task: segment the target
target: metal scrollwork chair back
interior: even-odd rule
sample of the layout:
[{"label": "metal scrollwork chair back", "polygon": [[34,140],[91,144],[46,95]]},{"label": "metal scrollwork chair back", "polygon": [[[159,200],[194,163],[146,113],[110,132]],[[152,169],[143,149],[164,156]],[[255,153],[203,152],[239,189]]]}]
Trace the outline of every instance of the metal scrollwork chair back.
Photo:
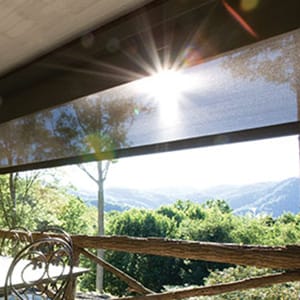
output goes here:
[{"label": "metal scrollwork chair back", "polygon": [[64,240],[68,243],[69,243],[70,247],[73,248],[73,244],[71,236],[64,230],[62,228],[54,226],[50,226],[52,227],[48,227],[42,230],[41,229],[41,233],[45,235],[50,234],[52,234],[47,237],[49,237],[54,234],[55,235],[56,233],[59,237],[60,238]]},{"label": "metal scrollwork chair back", "polygon": [[4,294],[4,299],[52,299],[58,300],[67,299],[66,294],[68,291],[68,287],[72,280],[73,258],[73,251],[69,242],[63,238],[57,237],[47,237],[33,242],[20,251],[14,258],[11,264],[6,278]]},{"label": "metal scrollwork chair back", "polygon": [[0,250],[0,255],[5,256],[13,256],[13,257],[23,248],[27,245],[33,242],[32,235],[30,231],[23,227],[16,227],[14,228],[10,228],[6,233],[1,239]]}]

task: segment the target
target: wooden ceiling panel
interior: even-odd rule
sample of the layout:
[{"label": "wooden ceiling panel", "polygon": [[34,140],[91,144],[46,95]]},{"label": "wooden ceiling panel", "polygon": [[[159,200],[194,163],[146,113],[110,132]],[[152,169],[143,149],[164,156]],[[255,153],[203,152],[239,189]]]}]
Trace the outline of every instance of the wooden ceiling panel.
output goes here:
[{"label": "wooden ceiling panel", "polygon": [[0,74],[4,74],[35,59],[46,53],[92,29],[143,5],[150,0],[44,0],[10,0],[0,2]]}]

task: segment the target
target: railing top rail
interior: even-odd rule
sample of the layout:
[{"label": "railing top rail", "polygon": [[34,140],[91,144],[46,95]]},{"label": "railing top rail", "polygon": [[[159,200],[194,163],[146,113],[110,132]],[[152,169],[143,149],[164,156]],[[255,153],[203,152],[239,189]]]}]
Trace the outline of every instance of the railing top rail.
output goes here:
[{"label": "railing top rail", "polygon": [[[81,248],[88,248],[112,250],[134,253],[147,254],[163,256],[168,256],[186,259],[193,259],[235,264],[256,266],[257,267],[277,268],[289,270],[300,269],[300,245],[272,246],[248,245],[219,243],[195,241],[178,240],[159,238],[141,238],[125,236],[100,236],[72,235],[71,237],[75,246]],[[44,237],[44,234],[32,232],[33,239]],[[8,230],[0,230],[0,237],[4,235],[9,236]],[[59,236],[59,234],[54,234],[54,236]],[[21,231],[17,234],[22,235]],[[49,232],[45,235],[49,236]]]}]

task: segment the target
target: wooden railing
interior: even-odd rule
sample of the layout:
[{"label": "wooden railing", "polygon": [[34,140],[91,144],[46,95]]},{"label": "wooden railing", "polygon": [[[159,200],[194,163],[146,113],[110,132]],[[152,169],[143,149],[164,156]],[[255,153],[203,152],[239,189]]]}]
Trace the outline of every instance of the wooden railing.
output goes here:
[{"label": "wooden railing", "polygon": [[[300,246],[296,245],[277,247],[213,243],[193,241],[174,240],[158,238],[139,238],[123,236],[95,236],[73,235],[72,238],[74,246],[75,259],[79,262],[79,256],[83,255],[101,266],[128,284],[131,289],[137,292],[140,296],[122,298],[123,300],[136,299],[179,299],[197,296],[214,295],[240,290],[264,287],[274,284],[296,281],[300,281]],[[170,256],[178,258],[191,259],[210,261],[275,269],[281,271],[274,274],[257,277],[234,282],[202,287],[185,288],[163,293],[155,293],[130,276],[103,260],[97,257],[86,249],[101,249],[165,256]],[[32,233],[33,240],[44,236],[40,233]],[[11,234],[4,230],[0,230],[0,237]],[[18,232],[19,236],[24,233]]]}]

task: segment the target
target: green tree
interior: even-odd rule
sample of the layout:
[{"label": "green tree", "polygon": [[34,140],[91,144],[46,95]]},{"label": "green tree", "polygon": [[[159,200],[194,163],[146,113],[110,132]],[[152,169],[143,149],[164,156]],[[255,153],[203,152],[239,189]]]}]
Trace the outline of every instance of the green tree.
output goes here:
[{"label": "green tree", "polygon": [[[299,295],[300,283],[285,283],[281,284],[274,285],[270,287],[264,288],[251,289],[243,291],[239,291],[215,296],[207,297],[199,297],[199,299],[205,299],[218,300],[225,299],[232,300],[236,299],[251,300],[255,299],[276,300],[282,300],[286,299],[293,300],[299,299]],[[211,272],[207,279],[204,281],[206,286],[213,285],[221,283],[231,282],[248,278],[270,274],[275,272],[267,269],[258,269],[254,267],[246,267],[238,266],[229,268],[221,271],[217,271]]]},{"label": "green tree", "polygon": [[215,199],[211,200],[207,200],[203,205],[204,209],[205,208],[216,210],[220,212],[225,214],[232,213],[233,211],[225,200]]},{"label": "green tree", "polygon": [[[147,287],[153,290],[158,291],[162,290],[164,285],[172,283],[177,284],[181,282],[177,259],[150,255],[146,255],[126,253],[111,251],[106,251],[106,258],[110,263],[116,266],[140,281]],[[176,225],[167,217],[150,210],[144,210],[133,209],[120,213],[115,212],[108,217],[108,234],[126,235],[138,237],[170,237],[174,236],[174,232]],[[105,274],[105,290],[113,294],[122,295],[130,293],[127,289],[126,285],[122,283],[111,274]]]},{"label": "green tree", "polygon": [[[106,179],[110,164],[114,158],[114,151],[129,146],[129,142],[127,136],[128,131],[136,117],[140,114],[149,112],[149,106],[144,103],[133,98],[121,91],[117,93],[110,92],[95,94],[86,98],[77,100],[69,104],[55,113],[59,115],[55,117],[55,132],[58,139],[63,140],[66,144],[64,151],[68,151],[69,155],[73,153],[74,155],[90,153],[93,155],[96,162],[94,170],[92,170],[85,165],[81,164],[80,167],[97,186],[98,190],[97,196],[98,200],[98,235],[105,235],[104,220],[104,183]],[[98,266],[97,277],[97,289],[102,292],[103,286],[103,269]],[[98,250],[98,256],[103,258],[103,250]]]},{"label": "green tree", "polygon": [[[36,202],[36,200],[33,195],[34,188],[36,187],[38,181],[39,173],[37,172],[31,172],[24,174],[16,173],[12,173],[0,176],[0,198],[1,212],[2,226],[9,228],[24,226],[32,227],[34,221],[30,216],[29,212]],[[28,219],[24,218],[25,215]]]},{"label": "green tree", "polygon": [[157,211],[158,213],[166,216],[175,221],[178,227],[180,223],[186,219],[199,220],[204,218],[205,217],[205,213],[202,206],[199,205],[188,200],[186,201],[180,200],[178,200],[172,205],[161,206]]},{"label": "green tree", "polygon": [[[187,201],[178,200],[174,204],[162,206],[156,211],[139,210],[135,209],[123,212],[115,212],[110,214],[108,223],[109,233],[111,234],[148,237],[155,236],[193,240],[223,242],[234,242],[231,233],[235,225],[232,211],[225,201],[217,200],[208,202],[202,205]],[[209,275],[210,270],[220,269],[228,266],[228,264],[213,263],[209,262],[178,259],[117,252],[107,252],[106,258],[112,263],[137,278],[148,287],[157,291],[161,291],[166,285],[202,284],[205,277]],[[126,285],[111,277],[107,277],[109,284],[107,288],[109,292],[119,295],[126,292]]]},{"label": "green tree", "polygon": [[97,223],[96,222],[96,211],[92,207],[88,207],[83,201],[83,200],[75,196],[70,195],[68,201],[64,203],[60,210],[58,215],[58,219],[62,227],[66,231],[71,234],[94,234],[96,230]]},{"label": "green tree", "polygon": [[[0,219],[3,227],[12,227],[13,224],[18,227],[25,227],[30,230],[42,229],[46,227],[55,225],[60,226],[73,222],[79,228],[80,222],[76,223],[76,220],[71,218],[67,221],[67,212],[69,212],[69,216],[75,216],[76,212],[76,206],[73,202],[75,197],[69,194],[65,187],[50,183],[45,182],[42,175],[38,172],[28,172],[24,173],[14,173],[18,175],[15,180],[15,188],[16,210],[14,213],[11,203],[11,199],[9,189],[11,175],[0,175],[0,204],[2,209],[0,211]],[[77,208],[81,210],[81,214],[88,209],[84,209],[85,205],[78,199],[82,206]],[[65,219],[60,218],[65,214]]]},{"label": "green tree", "polygon": [[[231,233],[235,226],[234,217],[230,208],[226,202],[222,200],[210,200],[202,204],[191,204],[188,211],[192,212],[196,210],[201,211],[197,218],[194,218],[192,213],[186,215],[189,216],[182,221],[178,229],[178,238],[183,239],[207,242],[212,242],[229,243],[234,242],[234,240]],[[208,276],[211,270],[222,269],[229,266],[225,264],[203,261],[185,260],[182,269],[184,270],[183,275],[183,282],[187,284],[203,284],[204,277]]]},{"label": "green tree", "polygon": [[[80,198],[70,195],[61,207],[58,214],[58,220],[62,228],[71,234],[76,234],[93,235],[97,233],[97,212],[96,208],[92,207],[88,207]],[[96,267],[94,263],[90,260],[82,256],[80,260],[80,265],[89,269],[90,271],[79,279],[77,283],[82,291],[89,290],[87,291],[95,290],[96,276]]]},{"label": "green tree", "polygon": [[[0,155],[1,167],[16,167],[41,160],[49,153],[49,149],[53,146],[48,138],[52,134],[47,125],[46,118],[49,114],[45,113],[44,115],[39,114],[35,117],[30,116],[19,118],[3,124],[0,130]],[[22,173],[14,172],[2,176],[1,183],[0,199],[3,217],[5,221],[4,225],[11,228],[19,226],[20,220],[24,207],[20,204],[29,201],[31,189],[39,177],[40,172],[26,172]]]}]

